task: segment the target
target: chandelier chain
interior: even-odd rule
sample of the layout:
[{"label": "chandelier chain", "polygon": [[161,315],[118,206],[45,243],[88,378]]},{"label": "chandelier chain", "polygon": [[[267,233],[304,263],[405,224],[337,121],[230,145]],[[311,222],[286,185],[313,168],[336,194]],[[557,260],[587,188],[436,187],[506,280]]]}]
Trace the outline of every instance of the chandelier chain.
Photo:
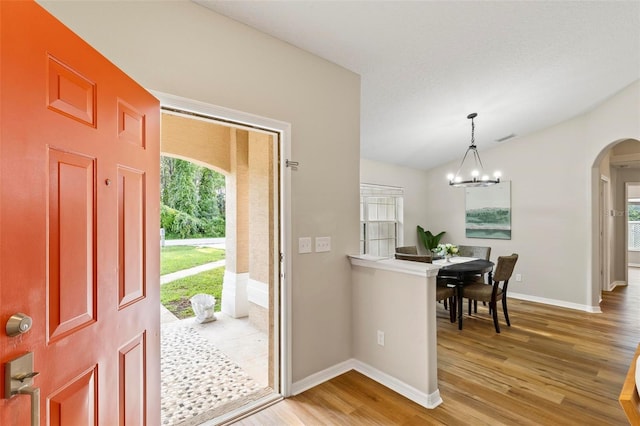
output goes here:
[{"label": "chandelier chain", "polygon": [[474,131],[475,129],[474,118],[471,118],[472,125],[471,140],[471,145],[474,146],[475,146],[475,142]]}]

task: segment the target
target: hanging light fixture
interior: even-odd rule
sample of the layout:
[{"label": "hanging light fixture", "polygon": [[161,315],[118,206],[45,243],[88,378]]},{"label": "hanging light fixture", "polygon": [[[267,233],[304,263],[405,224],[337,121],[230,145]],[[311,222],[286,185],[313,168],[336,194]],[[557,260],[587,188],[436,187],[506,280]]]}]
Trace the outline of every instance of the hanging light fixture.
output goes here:
[{"label": "hanging light fixture", "polygon": [[[475,127],[473,119],[477,117],[477,113],[471,113],[466,117],[471,120],[471,144],[468,148],[455,175],[450,173],[447,177],[450,186],[459,187],[484,187],[496,184],[500,182],[501,172],[494,172],[494,179],[490,179],[488,175],[484,174],[483,166],[475,143],[474,133]],[[464,163],[471,152],[474,162],[469,178],[466,181],[460,174],[463,169]]]}]

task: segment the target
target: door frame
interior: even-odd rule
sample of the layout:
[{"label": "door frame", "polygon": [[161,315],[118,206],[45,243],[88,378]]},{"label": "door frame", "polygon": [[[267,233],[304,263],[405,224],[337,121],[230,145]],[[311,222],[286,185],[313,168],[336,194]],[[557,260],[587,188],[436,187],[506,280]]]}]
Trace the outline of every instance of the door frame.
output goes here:
[{"label": "door frame", "polygon": [[601,301],[603,291],[610,291],[610,254],[609,233],[610,221],[608,213],[609,211],[609,180],[607,176],[601,175],[599,182],[599,198],[600,210],[599,233],[600,259],[600,293],[599,297]]},{"label": "door frame", "polygon": [[280,389],[280,394],[285,397],[290,396],[292,384],[291,361],[292,348],[291,343],[292,328],[291,319],[291,286],[289,278],[292,276],[290,259],[291,255],[291,175],[287,170],[287,160],[291,158],[291,124],[284,122],[215,105],[157,91],[150,89],[146,89],[160,100],[161,107],[178,109],[182,111],[205,115],[217,120],[238,126],[245,126],[249,130],[257,128],[271,131],[278,135],[278,150],[280,154],[278,169],[280,179],[278,183],[280,219],[279,218],[280,233],[279,237],[280,241],[279,256],[275,256],[275,263],[280,257],[280,270],[279,285],[274,286],[280,289],[278,296],[279,312],[279,326],[274,337],[275,342],[279,342],[279,362],[276,368],[279,373]]}]

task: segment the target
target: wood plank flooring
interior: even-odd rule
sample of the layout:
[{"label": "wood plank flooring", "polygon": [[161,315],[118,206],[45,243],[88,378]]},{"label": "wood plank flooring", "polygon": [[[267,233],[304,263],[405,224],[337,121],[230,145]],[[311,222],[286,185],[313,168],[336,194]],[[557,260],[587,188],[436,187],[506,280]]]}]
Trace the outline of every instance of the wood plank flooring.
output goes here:
[{"label": "wood plank flooring", "polygon": [[443,404],[429,411],[353,370],[300,394],[280,402],[236,423],[243,426],[294,425],[622,425],[628,424],[617,399],[627,370],[640,339],[640,270],[634,270],[630,278],[631,285],[603,294],[602,314],[592,314],[540,304],[509,299],[509,309],[512,326],[507,328],[500,306],[501,334],[496,334],[486,307],[478,306],[478,313],[464,318],[464,328],[461,332],[448,319],[448,313],[438,304],[438,380]]}]

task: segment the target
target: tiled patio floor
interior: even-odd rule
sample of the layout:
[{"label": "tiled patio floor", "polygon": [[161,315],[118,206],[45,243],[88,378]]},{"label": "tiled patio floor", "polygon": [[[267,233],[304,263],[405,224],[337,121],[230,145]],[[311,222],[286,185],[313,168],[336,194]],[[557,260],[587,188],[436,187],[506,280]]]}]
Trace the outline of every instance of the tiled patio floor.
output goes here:
[{"label": "tiled patio floor", "polygon": [[[194,318],[179,320],[161,306],[161,320],[163,329],[170,329],[184,328],[194,330],[204,339],[236,364],[243,371],[242,375],[247,374],[251,379],[249,383],[254,391],[258,387],[263,390],[268,384],[268,338],[266,334],[255,329],[249,322],[247,318],[241,319],[234,319],[219,312],[216,315],[217,321],[201,324],[197,323]],[[173,394],[168,390],[163,388],[163,394]],[[226,388],[221,391],[229,393],[228,387],[221,385]],[[238,393],[245,394],[244,390],[238,388]],[[266,392],[262,391],[257,396],[264,396]],[[196,423],[183,423],[187,424],[198,424]],[[205,395],[200,398],[206,399]],[[200,405],[195,403],[194,407]],[[175,424],[183,424],[179,422]]]}]

